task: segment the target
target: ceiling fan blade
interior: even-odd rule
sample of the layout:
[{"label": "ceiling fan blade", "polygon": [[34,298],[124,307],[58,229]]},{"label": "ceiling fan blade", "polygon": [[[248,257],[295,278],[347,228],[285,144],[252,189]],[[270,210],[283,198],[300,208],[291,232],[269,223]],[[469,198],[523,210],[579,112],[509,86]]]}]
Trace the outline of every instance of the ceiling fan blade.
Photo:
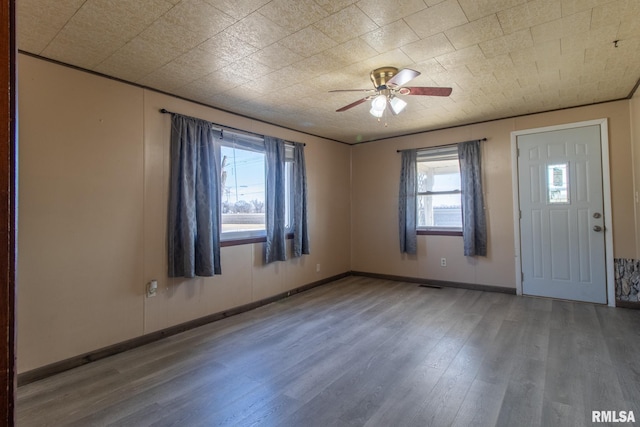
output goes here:
[{"label": "ceiling fan blade", "polygon": [[390,87],[395,87],[402,86],[421,74],[420,72],[410,69],[406,68],[401,70],[385,83]]},{"label": "ceiling fan blade", "polygon": [[403,95],[416,95],[439,96],[449,96],[452,92],[452,88],[446,87],[403,87],[397,92]]},{"label": "ceiling fan blade", "polygon": [[340,92],[374,92],[377,90],[373,89],[343,89],[341,90],[330,90],[329,93]]},{"label": "ceiling fan blade", "polygon": [[363,103],[369,99],[369,97],[365,97],[341,108],[335,111],[338,112],[342,112],[354,107]]}]

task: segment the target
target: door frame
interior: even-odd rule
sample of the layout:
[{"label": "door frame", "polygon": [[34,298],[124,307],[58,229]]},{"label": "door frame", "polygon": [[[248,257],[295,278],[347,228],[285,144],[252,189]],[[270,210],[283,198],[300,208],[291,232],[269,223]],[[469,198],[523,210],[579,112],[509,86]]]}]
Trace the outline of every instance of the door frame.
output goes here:
[{"label": "door frame", "polygon": [[520,222],[520,215],[518,165],[517,137],[523,135],[562,130],[596,125],[600,126],[600,136],[603,188],[604,220],[605,230],[605,260],[607,295],[607,305],[615,308],[614,266],[613,257],[613,232],[610,176],[609,153],[608,122],[606,118],[592,120],[516,131],[511,131],[511,149],[513,204],[515,261],[515,271],[516,291],[517,295],[523,295],[522,284],[522,272]]}]

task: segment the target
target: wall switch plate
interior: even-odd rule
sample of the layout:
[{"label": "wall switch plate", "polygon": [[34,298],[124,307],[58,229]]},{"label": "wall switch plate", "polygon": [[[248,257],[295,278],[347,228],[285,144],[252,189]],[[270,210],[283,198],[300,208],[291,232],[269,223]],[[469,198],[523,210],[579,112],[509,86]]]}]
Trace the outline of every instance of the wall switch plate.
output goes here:
[{"label": "wall switch plate", "polygon": [[146,295],[148,298],[151,297],[155,297],[157,294],[157,289],[158,285],[157,280],[151,280],[147,285],[147,290]]}]

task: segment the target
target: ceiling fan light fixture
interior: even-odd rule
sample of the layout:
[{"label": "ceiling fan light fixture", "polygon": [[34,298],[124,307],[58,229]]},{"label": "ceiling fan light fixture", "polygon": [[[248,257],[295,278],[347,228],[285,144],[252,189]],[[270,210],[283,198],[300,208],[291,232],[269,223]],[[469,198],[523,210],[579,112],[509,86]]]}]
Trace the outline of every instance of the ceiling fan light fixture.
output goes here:
[{"label": "ceiling fan light fixture", "polygon": [[397,97],[392,97],[389,102],[394,114],[399,114],[406,107],[407,103],[403,100]]},{"label": "ceiling fan light fixture", "polygon": [[372,107],[372,111],[374,110],[381,113],[386,109],[387,101],[387,96],[383,94],[380,94],[373,99],[371,103]]},{"label": "ceiling fan light fixture", "polygon": [[403,111],[407,104],[404,100],[397,98],[396,95],[451,96],[452,88],[446,87],[405,87],[404,85],[420,75],[420,72],[407,68],[400,70],[394,67],[381,67],[372,71],[370,75],[374,88],[372,89],[351,89],[331,90],[328,92],[365,92],[374,93],[336,110],[336,112],[343,112],[371,100],[371,105],[370,114],[379,119],[383,116],[388,108],[393,115],[397,115]]},{"label": "ceiling fan light fixture", "polygon": [[380,118],[383,116],[384,110],[376,110],[373,106],[370,111],[370,114],[374,116],[375,117]]}]

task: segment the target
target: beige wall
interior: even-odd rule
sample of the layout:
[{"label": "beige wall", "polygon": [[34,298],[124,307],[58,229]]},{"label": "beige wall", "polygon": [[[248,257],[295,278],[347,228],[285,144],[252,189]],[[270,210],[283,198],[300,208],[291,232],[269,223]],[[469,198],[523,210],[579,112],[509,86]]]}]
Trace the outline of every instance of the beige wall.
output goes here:
[{"label": "beige wall", "polygon": [[[514,265],[510,131],[602,118],[609,118],[615,257],[638,257],[635,216],[632,147],[640,153],[640,100],[623,101],[497,121],[364,144],[351,147],[225,113],[179,99],[25,56],[19,55],[20,126],[19,205],[18,367],[22,372],[213,313],[261,299],[321,279],[352,270],[508,287],[514,287]],[[229,126],[306,143],[311,255],[266,266],[262,265],[262,243],[222,248],[222,276],[189,280],[167,279],[165,257],[168,172],[169,116],[157,112],[162,107]],[[417,258],[399,255],[396,212],[400,159],[397,149],[438,145],[484,137],[489,139],[483,146],[483,167],[490,235],[488,258],[463,258],[461,237],[420,236]],[[159,296],[145,299],[145,284],[154,278],[159,281]],[[447,257],[448,267],[439,267],[440,257]],[[635,171],[640,163],[636,154]]]},{"label": "beige wall", "polygon": [[[248,303],[350,270],[350,150],[348,146],[242,118],[143,89],[22,55],[19,56],[19,113],[20,127],[18,272],[18,369],[23,372],[189,320]],[[189,280],[168,279],[166,275],[166,212],[169,163],[168,156],[170,117],[157,111],[162,107],[237,128],[306,143],[311,255],[289,261],[262,266],[262,243],[222,248],[222,276]],[[145,284],[152,279],[159,280],[159,296],[145,299]]]},{"label": "beige wall", "polygon": [[[143,299],[145,306],[145,332],[150,332],[226,309],[262,299],[321,279],[350,271],[349,253],[350,184],[349,180],[350,150],[349,146],[312,137],[225,113],[150,91],[145,91],[144,119],[145,123],[144,149],[145,155],[145,215],[144,282],[160,278],[160,297]],[[263,244],[224,247],[221,254],[223,274],[215,277],[190,280],[166,279],[166,208],[168,201],[170,120],[168,115],[159,114],[160,107],[238,128],[306,143],[305,154],[307,164],[309,217],[311,254],[294,260],[263,265]],[[320,264],[321,272],[316,272],[316,264]]]},{"label": "beige wall", "polygon": [[[515,288],[515,263],[511,154],[510,135],[512,131],[604,118],[609,118],[610,155],[614,235],[614,257],[633,257],[636,253],[636,243],[629,230],[635,230],[634,219],[632,167],[630,135],[629,104],[626,100],[610,103],[502,120],[374,142],[355,146],[352,153],[353,188],[352,197],[353,212],[352,221],[352,270],[358,271]],[[397,224],[397,201],[400,164],[398,149],[425,147],[454,143],[484,137],[489,139],[483,145],[483,174],[489,236],[488,257],[463,257],[462,238],[449,236],[418,236],[418,254],[414,256],[401,255],[399,251]],[[447,267],[439,267],[441,257],[447,258]]]}]

